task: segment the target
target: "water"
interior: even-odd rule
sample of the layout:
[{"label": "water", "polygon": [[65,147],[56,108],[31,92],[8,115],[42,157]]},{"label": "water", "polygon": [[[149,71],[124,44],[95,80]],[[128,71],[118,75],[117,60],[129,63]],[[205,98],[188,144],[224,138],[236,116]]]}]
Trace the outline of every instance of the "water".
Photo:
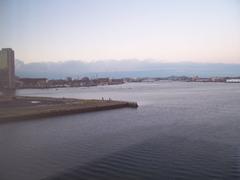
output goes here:
[{"label": "water", "polygon": [[85,98],[109,98],[123,100],[137,101],[141,106],[137,109],[121,109],[73,115],[35,120],[10,123],[0,125],[0,180],[35,180],[44,179],[48,180],[71,179],[179,179],[196,179],[240,179],[240,84],[206,83],[160,82],[162,83],[135,83],[116,86],[109,86],[85,88],[78,88],[34,90],[20,90],[16,93],[20,95],[41,96]]}]

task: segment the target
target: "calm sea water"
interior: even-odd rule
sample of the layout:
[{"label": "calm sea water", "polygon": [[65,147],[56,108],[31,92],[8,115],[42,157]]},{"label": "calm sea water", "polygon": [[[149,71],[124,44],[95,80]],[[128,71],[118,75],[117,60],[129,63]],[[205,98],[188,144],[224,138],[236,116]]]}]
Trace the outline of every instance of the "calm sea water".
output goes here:
[{"label": "calm sea water", "polygon": [[206,83],[160,82],[162,83],[135,83],[116,86],[109,86],[85,88],[48,89],[40,90],[18,90],[17,95],[61,97],[86,98],[109,98],[122,100],[137,101],[141,107],[137,109],[121,109],[73,115],[35,120],[10,123],[0,125],[0,180],[37,180],[44,179],[48,180],[103,179],[183,179],[189,180],[198,179],[204,180],[223,179],[240,179],[240,84]]}]

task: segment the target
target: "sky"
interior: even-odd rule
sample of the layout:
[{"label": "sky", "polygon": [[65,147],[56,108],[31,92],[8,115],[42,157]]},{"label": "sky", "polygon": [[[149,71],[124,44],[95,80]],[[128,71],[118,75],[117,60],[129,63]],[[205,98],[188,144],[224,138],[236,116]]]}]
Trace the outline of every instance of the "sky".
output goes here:
[{"label": "sky", "polygon": [[208,63],[240,63],[240,0],[0,0],[0,48],[9,47],[15,50],[16,58],[20,59],[27,63],[36,62],[77,60],[90,61],[113,59],[117,60],[128,59],[153,60],[161,62],[185,62]]}]

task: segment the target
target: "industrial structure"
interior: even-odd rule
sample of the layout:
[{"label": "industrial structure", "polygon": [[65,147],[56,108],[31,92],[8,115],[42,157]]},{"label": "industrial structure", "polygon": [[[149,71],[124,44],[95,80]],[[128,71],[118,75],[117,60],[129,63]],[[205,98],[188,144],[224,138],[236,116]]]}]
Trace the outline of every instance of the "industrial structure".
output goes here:
[{"label": "industrial structure", "polygon": [[14,51],[10,48],[2,48],[2,50],[0,50],[0,88],[7,89],[15,89],[15,62]]}]

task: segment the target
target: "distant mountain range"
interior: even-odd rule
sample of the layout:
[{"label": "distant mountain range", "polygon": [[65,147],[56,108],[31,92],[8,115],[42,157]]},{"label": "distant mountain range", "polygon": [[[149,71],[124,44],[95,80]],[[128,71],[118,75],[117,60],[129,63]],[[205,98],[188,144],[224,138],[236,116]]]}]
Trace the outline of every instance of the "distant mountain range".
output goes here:
[{"label": "distant mountain range", "polygon": [[54,62],[28,63],[18,60],[16,60],[16,75],[22,77],[45,77],[49,79],[56,79],[70,77],[76,78],[80,78],[85,76],[92,77],[110,77],[114,78],[133,77],[156,77],[179,76],[195,76],[197,75],[202,77],[225,76],[240,76],[240,64],[219,64],[197,63],[163,63],[151,61],[129,60],[111,60],[91,62],[76,61]]}]

